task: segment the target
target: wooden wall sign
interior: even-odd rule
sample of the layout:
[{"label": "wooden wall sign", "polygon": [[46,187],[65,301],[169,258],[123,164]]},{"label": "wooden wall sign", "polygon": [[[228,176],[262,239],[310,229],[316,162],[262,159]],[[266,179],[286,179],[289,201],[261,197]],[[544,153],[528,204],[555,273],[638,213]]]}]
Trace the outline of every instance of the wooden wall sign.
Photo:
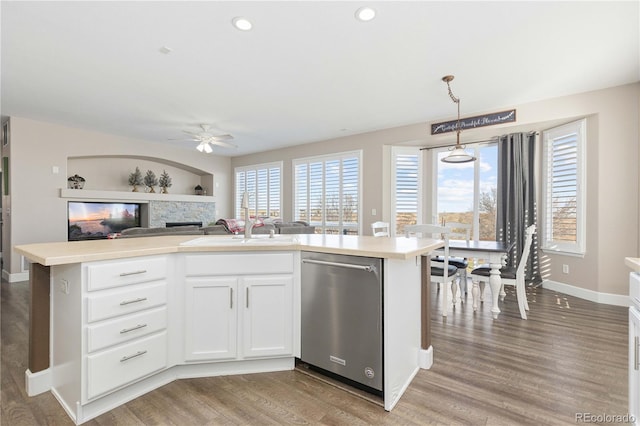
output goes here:
[{"label": "wooden wall sign", "polygon": [[[461,130],[494,125],[516,121],[516,109],[511,110],[460,119],[460,126]],[[431,124],[431,134],[433,135],[456,131],[456,126],[458,119],[445,122]]]}]

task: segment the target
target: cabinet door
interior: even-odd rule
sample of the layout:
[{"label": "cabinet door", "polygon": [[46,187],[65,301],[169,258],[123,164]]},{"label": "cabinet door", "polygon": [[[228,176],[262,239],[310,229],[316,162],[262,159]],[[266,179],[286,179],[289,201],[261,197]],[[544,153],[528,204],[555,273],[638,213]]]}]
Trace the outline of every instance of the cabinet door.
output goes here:
[{"label": "cabinet door", "polygon": [[237,357],[237,297],[238,279],[234,277],[217,277],[215,278],[190,278],[186,280],[185,305],[185,361],[232,359]]},{"label": "cabinet door", "polygon": [[292,355],[293,331],[293,278],[289,276],[248,277],[242,278],[244,302],[242,308],[244,312],[243,319],[243,354],[244,358]]},{"label": "cabinet door", "polygon": [[633,416],[637,419],[640,418],[640,312],[634,307],[629,308],[629,358],[629,414]]}]

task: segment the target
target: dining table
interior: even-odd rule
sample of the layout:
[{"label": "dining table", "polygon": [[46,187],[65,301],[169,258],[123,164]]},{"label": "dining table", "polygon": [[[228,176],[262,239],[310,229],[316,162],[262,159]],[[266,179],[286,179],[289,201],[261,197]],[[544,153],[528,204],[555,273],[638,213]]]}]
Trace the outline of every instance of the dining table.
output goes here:
[{"label": "dining table", "polygon": [[[490,266],[490,271],[489,284],[492,296],[492,306],[491,311],[494,319],[497,319],[501,311],[498,306],[498,301],[502,286],[500,273],[500,269],[504,264],[508,253],[513,247],[514,243],[507,243],[500,241],[449,240],[449,255],[457,257],[474,258],[484,259]],[[472,287],[473,307],[474,312],[477,311],[478,305],[479,293],[478,282],[474,282]]]}]

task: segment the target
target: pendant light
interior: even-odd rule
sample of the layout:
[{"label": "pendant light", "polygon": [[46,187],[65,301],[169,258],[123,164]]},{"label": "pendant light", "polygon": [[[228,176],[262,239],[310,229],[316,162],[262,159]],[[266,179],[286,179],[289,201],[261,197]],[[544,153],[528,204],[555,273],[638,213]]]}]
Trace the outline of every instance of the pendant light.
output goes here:
[{"label": "pendant light", "polygon": [[445,75],[442,79],[447,85],[449,95],[453,102],[457,104],[457,111],[456,136],[456,145],[450,149],[450,154],[440,160],[447,163],[464,163],[474,161],[477,159],[465,151],[464,146],[460,144],[460,134],[461,130],[460,115],[460,98],[455,97],[452,92],[450,86],[450,82],[454,79],[454,75]]}]

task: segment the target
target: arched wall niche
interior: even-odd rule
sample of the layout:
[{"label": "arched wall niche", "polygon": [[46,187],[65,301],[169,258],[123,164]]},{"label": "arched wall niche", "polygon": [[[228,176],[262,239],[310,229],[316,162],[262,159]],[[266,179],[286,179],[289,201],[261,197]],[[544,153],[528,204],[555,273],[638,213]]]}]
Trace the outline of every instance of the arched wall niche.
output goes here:
[{"label": "arched wall niche", "polygon": [[[157,178],[165,171],[170,175],[172,185],[168,190],[170,194],[177,194],[194,195],[196,186],[201,185],[209,196],[213,195],[214,181],[213,174],[195,167],[158,157],[144,156],[93,155],[91,156],[76,156],[67,158],[67,176],[80,175],[85,179],[84,190],[115,191],[131,191],[132,189],[128,184],[128,176],[138,167],[144,177],[148,170],[154,171]],[[138,191],[144,191],[144,188],[139,188]],[[160,192],[157,187],[155,192]]]}]

